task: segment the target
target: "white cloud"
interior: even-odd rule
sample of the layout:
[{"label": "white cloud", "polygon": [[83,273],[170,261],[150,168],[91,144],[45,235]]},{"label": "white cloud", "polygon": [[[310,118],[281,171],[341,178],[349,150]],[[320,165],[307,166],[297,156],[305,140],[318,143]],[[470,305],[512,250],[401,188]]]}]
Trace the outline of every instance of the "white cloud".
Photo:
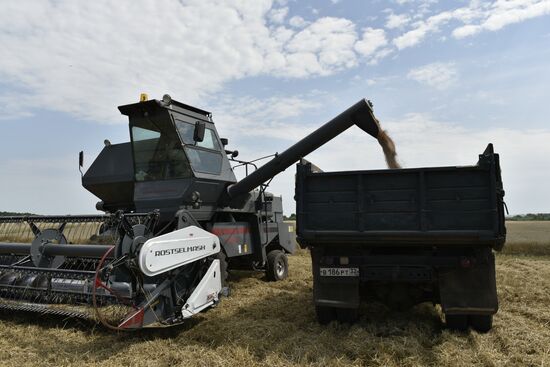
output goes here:
[{"label": "white cloud", "polygon": [[408,78],[441,90],[445,89],[454,84],[457,80],[458,73],[453,63],[432,63],[416,68],[412,69],[408,72],[407,77]]},{"label": "white cloud", "polygon": [[460,18],[464,19],[468,18],[468,14],[469,9],[465,8],[461,8],[451,11],[445,11],[429,17],[424,20],[421,20],[414,23],[412,29],[393,40],[393,44],[400,50],[409,47],[413,46],[421,42],[430,33],[438,32],[441,26],[453,19]]},{"label": "white cloud", "polygon": [[485,30],[496,31],[508,25],[544,15],[550,14],[550,0],[498,0],[491,2],[476,0],[471,0],[469,5],[450,10],[443,11],[428,17],[424,18],[425,11],[419,13],[421,19],[411,25],[410,29],[393,40],[393,43],[399,50],[416,45],[424,40],[429,34],[440,32],[443,26],[449,25],[452,22],[461,23],[463,24],[453,29],[452,34],[455,38],[462,38],[473,35]]},{"label": "white cloud", "polygon": [[386,21],[385,27],[389,29],[401,28],[410,22],[410,18],[407,14],[403,14],[397,15],[393,13],[392,13],[387,16]]},{"label": "white cloud", "polygon": [[432,4],[434,4],[438,3],[438,0],[392,0],[399,5],[414,5],[416,10],[422,12],[423,12],[429,8]]},{"label": "white cloud", "polygon": [[484,30],[494,31],[499,30],[508,25],[524,21],[533,18],[545,15],[550,14],[550,1],[546,0],[539,1],[535,0],[523,0],[509,1],[497,0],[490,6],[484,14],[479,24],[468,24],[454,29],[452,33],[455,38],[462,38],[476,34]]},{"label": "white cloud", "polygon": [[[261,99],[251,96],[236,98],[229,96],[224,96],[213,101],[216,113],[215,120],[221,130],[230,130],[234,136],[244,137],[243,141],[255,136],[285,139],[291,139],[302,135],[304,122],[297,119],[306,115],[313,109],[321,107],[321,103],[317,100],[320,96],[309,95],[277,96]],[[261,129],[256,128],[261,125]]]},{"label": "white cloud", "polygon": [[401,78],[400,76],[394,75],[384,74],[384,76],[377,76],[369,78],[365,81],[368,86],[378,85],[376,86],[384,86],[386,87],[396,80],[400,80]]},{"label": "white cloud", "polygon": [[46,1],[24,2],[3,2],[3,10],[0,14],[0,42],[3,48],[3,55],[0,59],[0,79],[4,83],[17,86],[30,101],[26,108],[50,108],[97,120],[121,120],[113,106],[135,100],[139,91],[148,91],[153,97],[168,92],[192,103],[209,91],[218,90],[225,81],[263,72],[268,54],[278,52],[276,41],[272,40],[263,18],[270,8],[270,1],[256,1],[243,6],[229,2],[212,7],[205,1],[191,1],[184,4],[174,1],[163,6],[157,3],[135,1],[131,3],[119,2],[105,6],[97,2],[75,3],[71,1],[51,2]]},{"label": "white cloud", "polygon": [[373,65],[377,64],[380,60],[388,56],[394,52],[394,49],[390,48],[391,47],[387,47],[381,49],[374,54],[367,62],[369,65]]},{"label": "white cloud", "polygon": [[268,17],[272,23],[276,23],[279,24],[284,22],[284,20],[288,14],[289,8],[287,7],[282,7],[284,8],[279,8],[273,9],[268,13]]},{"label": "white cloud", "polygon": [[286,44],[284,49],[290,54],[286,59],[287,65],[285,72],[292,76],[301,77],[311,73],[314,74],[326,75],[338,70],[355,66],[357,63],[356,56],[353,49],[357,36],[354,23],[346,19],[329,17],[325,17],[317,20],[293,36],[293,38]]},{"label": "white cloud", "polygon": [[301,28],[311,23],[304,20],[305,19],[299,16],[294,16],[289,19],[289,25],[293,26],[291,27]]},{"label": "white cloud", "polygon": [[363,30],[363,34],[361,40],[355,43],[355,49],[357,52],[368,60],[376,60],[387,55],[387,49],[382,49],[382,47],[388,44],[386,37],[385,31],[382,29],[374,29],[369,27]]},{"label": "white cloud", "polygon": [[27,117],[31,117],[32,113],[28,110],[27,106],[32,102],[32,98],[28,98],[23,94],[18,95],[14,94],[0,94],[0,120],[8,120],[22,118]]},{"label": "white cloud", "polygon": [[48,1],[36,1],[32,2],[6,1],[0,14],[0,43],[3,47],[0,62],[0,85],[10,94],[0,94],[0,100],[8,99],[26,101],[17,107],[9,107],[10,116],[27,114],[34,109],[44,108],[67,112],[79,117],[102,121],[123,121],[113,106],[135,100],[139,92],[144,91],[154,98],[169,93],[189,103],[194,103],[220,90],[226,82],[254,75],[274,75],[287,78],[327,75],[357,65],[357,55],[353,48],[357,38],[354,23],[346,19],[330,17],[320,18],[310,24],[302,23],[303,28],[296,30],[282,26],[271,27],[266,23],[281,21],[286,17],[286,7],[273,12],[271,0],[260,0],[252,2],[232,1],[167,0],[163,5],[150,1],[117,2],[106,6],[98,2]]},{"label": "white cloud", "polygon": [[[523,0],[486,2],[472,1],[469,5],[449,10],[411,21],[404,15],[389,15],[385,26],[391,29],[402,27],[408,30],[392,40],[383,29],[365,28],[359,36],[354,22],[345,18],[324,17],[308,22],[296,15],[289,18],[287,27],[284,22],[289,16],[285,0],[276,0],[274,9],[272,0],[245,2],[238,0],[167,0],[162,4],[141,0],[130,3],[116,2],[107,6],[98,2],[86,2],[33,0],[27,1],[4,1],[0,19],[0,43],[3,47],[0,62],[0,114],[3,119],[29,115],[35,109],[52,109],[99,121],[123,121],[113,106],[135,100],[138,93],[144,91],[155,97],[169,93],[192,104],[220,91],[227,82],[253,76],[268,75],[284,78],[304,78],[330,75],[356,66],[361,62],[372,64],[396,51],[415,45],[452,22],[463,24],[453,30],[454,37],[460,38],[486,30],[497,30],[509,24],[550,13],[550,0]],[[413,1],[423,9],[431,5],[431,0]]]}]

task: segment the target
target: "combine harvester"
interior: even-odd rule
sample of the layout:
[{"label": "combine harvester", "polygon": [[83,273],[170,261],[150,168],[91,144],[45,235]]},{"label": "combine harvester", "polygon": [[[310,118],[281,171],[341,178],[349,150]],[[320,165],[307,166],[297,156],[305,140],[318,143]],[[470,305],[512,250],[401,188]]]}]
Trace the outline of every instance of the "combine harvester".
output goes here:
[{"label": "combine harvester", "polygon": [[[89,318],[93,316],[107,327],[122,330],[175,325],[217,303],[224,290],[228,268],[263,270],[270,281],[284,279],[288,273],[286,254],[294,252],[294,245],[289,239],[288,226],[283,223],[282,198],[266,192],[267,183],[276,175],[355,124],[375,138],[380,129],[368,101],[362,100],[238,182],[230,162],[246,167],[255,167],[254,163],[236,160],[238,152],[226,150],[227,139],[220,139],[209,112],[178,102],[165,95],[162,100],[147,100],[145,95],[140,102],[119,107],[120,112],[129,117],[131,142],[119,144],[105,143],[105,147],[81,179],[83,186],[101,200],[96,206],[105,215],[0,217],[0,308]],[[80,168],[84,164],[80,153]]]}]

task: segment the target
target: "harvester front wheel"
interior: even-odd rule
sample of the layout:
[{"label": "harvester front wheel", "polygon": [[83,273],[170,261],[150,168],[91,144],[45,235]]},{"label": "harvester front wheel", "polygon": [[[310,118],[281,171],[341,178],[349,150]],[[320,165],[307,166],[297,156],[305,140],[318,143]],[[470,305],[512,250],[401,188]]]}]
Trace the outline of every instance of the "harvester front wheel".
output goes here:
[{"label": "harvester front wheel", "polygon": [[273,250],[268,253],[267,258],[266,272],[266,276],[269,281],[279,281],[284,279],[288,277],[288,260],[286,255],[283,251],[279,250]]}]

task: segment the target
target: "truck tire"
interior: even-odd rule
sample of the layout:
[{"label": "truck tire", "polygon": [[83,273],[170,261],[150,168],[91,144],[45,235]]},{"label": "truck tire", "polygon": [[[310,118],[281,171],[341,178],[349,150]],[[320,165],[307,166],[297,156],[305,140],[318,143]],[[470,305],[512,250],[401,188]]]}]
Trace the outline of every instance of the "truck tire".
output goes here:
[{"label": "truck tire", "polygon": [[456,314],[451,314],[453,315],[446,314],[445,317],[447,328],[451,330],[460,331],[466,331],[468,328],[468,315]]},{"label": "truck tire", "polygon": [[486,333],[490,331],[492,327],[493,315],[470,315],[469,318],[469,322],[471,327],[475,330],[481,333]]},{"label": "truck tire", "polygon": [[279,281],[284,279],[288,277],[288,260],[286,255],[283,251],[279,250],[273,250],[268,253],[267,257],[266,274],[267,280],[272,281]]},{"label": "truck tire", "polygon": [[337,318],[337,316],[336,309],[331,307],[321,306],[316,305],[315,307],[316,315],[318,322],[322,325],[326,325]]},{"label": "truck tire", "polygon": [[354,324],[358,319],[358,309],[356,308],[337,308],[336,311],[337,319],[339,323],[346,324]]}]

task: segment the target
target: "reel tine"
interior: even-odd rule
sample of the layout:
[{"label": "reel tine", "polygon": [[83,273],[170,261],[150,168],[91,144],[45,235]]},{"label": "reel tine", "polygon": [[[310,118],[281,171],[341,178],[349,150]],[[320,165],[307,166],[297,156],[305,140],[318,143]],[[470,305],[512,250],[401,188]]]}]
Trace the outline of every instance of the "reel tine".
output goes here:
[{"label": "reel tine", "polygon": [[37,236],[39,235],[41,231],[34,223],[29,221],[28,224],[30,226],[31,230],[35,236]]},{"label": "reel tine", "polygon": [[64,230],[67,223],[68,222],[63,222],[58,228],[58,232],[61,233],[63,233]]}]

